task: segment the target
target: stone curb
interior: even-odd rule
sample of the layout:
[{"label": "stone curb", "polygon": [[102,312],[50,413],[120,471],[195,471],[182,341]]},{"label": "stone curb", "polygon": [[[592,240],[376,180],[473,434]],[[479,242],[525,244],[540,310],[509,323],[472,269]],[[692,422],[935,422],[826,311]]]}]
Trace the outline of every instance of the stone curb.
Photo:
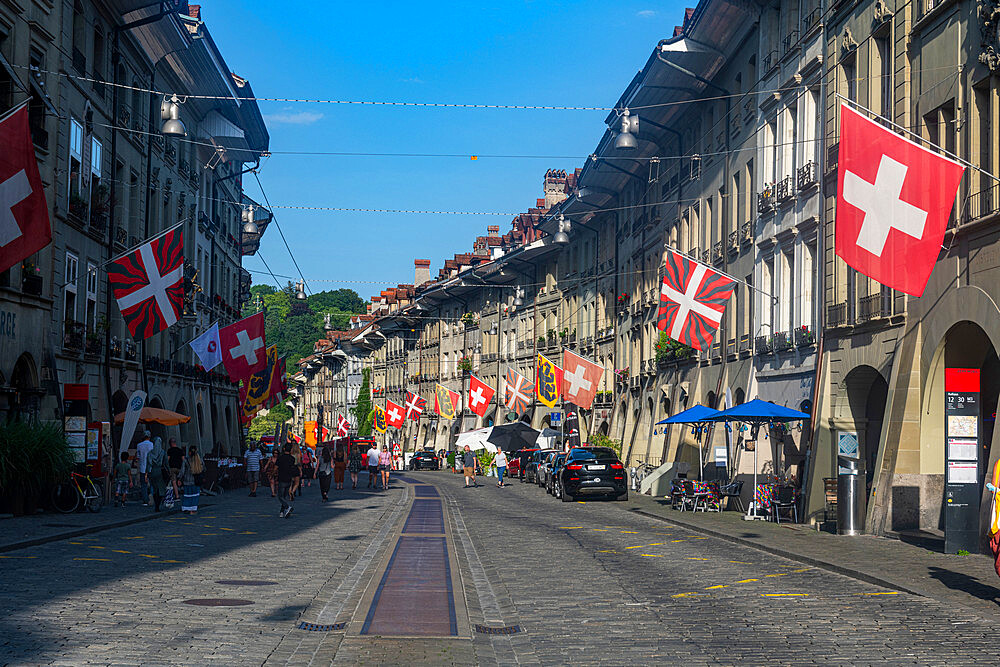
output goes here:
[{"label": "stone curb", "polygon": [[[904,585],[854,569],[787,550],[735,536],[716,530],[691,524],[636,508],[630,508],[629,511],[676,526],[776,555],[793,560],[871,584],[900,591],[925,598],[932,597],[927,594]],[[966,607],[969,611],[983,616],[978,610]]]},{"label": "stone curb", "polygon": [[[162,518],[180,513],[179,508],[160,512],[152,512],[146,515],[109,523],[104,523],[75,530],[62,532],[12,543],[0,545],[0,553],[23,549],[48,543],[78,537],[103,531]],[[199,506],[199,510],[213,506],[208,504]]]}]

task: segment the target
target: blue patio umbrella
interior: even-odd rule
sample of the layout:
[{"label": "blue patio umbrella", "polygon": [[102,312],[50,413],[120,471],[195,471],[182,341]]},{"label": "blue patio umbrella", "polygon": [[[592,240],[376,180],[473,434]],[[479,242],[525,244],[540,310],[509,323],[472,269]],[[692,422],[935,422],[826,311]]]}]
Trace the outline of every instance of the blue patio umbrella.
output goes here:
[{"label": "blue patio umbrella", "polygon": [[[754,425],[751,436],[755,441],[760,425],[778,422],[798,421],[811,418],[809,414],[796,410],[758,399],[747,402],[720,412],[707,418],[708,421],[738,421]],[[754,477],[753,482],[754,502],[749,506],[753,507],[753,518],[764,518],[757,515],[756,493],[757,485],[757,454],[756,447],[754,447]],[[747,518],[751,517],[748,506]]]},{"label": "blue patio umbrella", "polygon": [[[700,404],[696,405],[668,418],[656,423],[656,425],[684,424],[705,422],[719,413],[719,411],[709,408]],[[697,429],[699,445],[699,475],[702,480],[704,477],[703,454],[700,449],[701,431],[700,425]]]}]

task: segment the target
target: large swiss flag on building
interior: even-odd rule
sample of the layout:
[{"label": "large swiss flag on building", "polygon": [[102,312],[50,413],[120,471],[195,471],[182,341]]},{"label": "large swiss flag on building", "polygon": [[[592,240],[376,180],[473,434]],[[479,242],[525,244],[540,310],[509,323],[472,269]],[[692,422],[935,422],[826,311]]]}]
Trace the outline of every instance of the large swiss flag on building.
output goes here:
[{"label": "large swiss flag on building", "polygon": [[851,267],[887,286],[918,297],[922,294],[939,255],[944,234],[964,170],[963,166],[904,138],[853,110],[845,104],[841,106],[841,122],[838,164],[838,188],[835,243],[836,253]]},{"label": "large swiss flag on building", "polygon": [[260,312],[220,329],[219,334],[223,363],[232,381],[245,380],[266,366],[267,360],[264,330],[264,313]]},{"label": "large swiss flag on building", "polygon": [[52,235],[48,210],[37,164],[29,127],[27,105],[0,121],[0,272],[5,271],[51,243]]},{"label": "large swiss flag on building", "polygon": [[405,419],[405,412],[402,406],[400,406],[387,399],[385,409],[388,426],[399,429],[403,426]]},{"label": "large swiss flag on building", "polygon": [[563,364],[562,391],[564,399],[584,409],[590,409],[596,394],[598,385],[603,375],[604,368],[568,350],[564,350]]},{"label": "large swiss flag on building", "polygon": [[474,375],[470,375],[468,403],[470,410],[480,417],[484,416],[492,400],[495,393],[494,389]]}]

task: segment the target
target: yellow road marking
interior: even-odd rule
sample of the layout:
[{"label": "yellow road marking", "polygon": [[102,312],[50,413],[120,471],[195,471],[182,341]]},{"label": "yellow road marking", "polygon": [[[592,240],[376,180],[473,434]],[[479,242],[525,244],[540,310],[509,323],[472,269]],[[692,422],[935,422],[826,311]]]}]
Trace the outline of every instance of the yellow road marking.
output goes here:
[{"label": "yellow road marking", "polygon": [[687,559],[694,560],[702,561],[706,561],[711,560],[707,558],[697,557],[687,557]]},{"label": "yellow road marking", "polygon": [[638,531],[632,531],[622,530],[621,533],[626,534],[638,534]]},{"label": "yellow road marking", "polygon": [[775,574],[770,574],[764,576],[766,577],[773,577],[788,576],[786,575],[790,573],[779,573]]},{"label": "yellow road marking", "polygon": [[130,536],[128,537],[123,538],[126,539],[133,540],[140,539],[144,539],[144,536]]},{"label": "yellow road marking", "polygon": [[673,598],[679,598],[699,595],[699,593],[695,592],[684,592],[686,593],[681,593],[672,595]]},{"label": "yellow road marking", "polygon": [[665,543],[651,543],[647,546],[660,546],[664,544]]},{"label": "yellow road marking", "polygon": [[563,526],[559,529],[570,530],[582,528],[582,526]]},{"label": "yellow road marking", "polygon": [[167,563],[185,563],[185,561],[175,560],[163,560],[160,562]]},{"label": "yellow road marking", "polygon": [[159,557],[155,555],[143,554],[137,554],[141,557],[152,558],[157,558]]},{"label": "yellow road marking", "polygon": [[219,534],[217,533],[203,533],[199,535],[202,536],[216,536]]},{"label": "yellow road marking", "polygon": [[0,559],[34,559],[39,557],[32,555],[30,556],[16,556],[0,555]]},{"label": "yellow road marking", "polygon": [[734,583],[744,583],[757,582],[760,580],[758,579],[744,579],[746,580],[741,580]]},{"label": "yellow road marking", "polygon": [[620,552],[618,552],[614,550],[601,550],[597,552],[600,553],[611,553],[616,554]]},{"label": "yellow road marking", "polygon": [[608,532],[607,529],[603,529],[593,528],[591,530],[599,532]]},{"label": "yellow road marking", "polygon": [[675,540],[671,540],[672,543],[682,542],[685,540],[681,539],[677,539]]},{"label": "yellow road marking", "polygon": [[110,559],[104,558],[78,558],[80,557],[72,559],[75,561],[93,561],[110,562]]},{"label": "yellow road marking", "polygon": [[804,593],[763,593],[762,596],[767,597],[804,597],[809,595]]},{"label": "yellow road marking", "polygon": [[751,563],[744,562],[740,561],[731,560],[729,561],[730,563],[743,564],[750,565]]},{"label": "yellow road marking", "polygon": [[586,504],[586,502],[584,501],[576,501],[577,503],[582,504]]},{"label": "yellow road marking", "polygon": [[724,588],[729,586],[727,585],[714,585],[706,588],[706,590],[719,589]]},{"label": "yellow road marking", "polygon": [[220,527],[220,530],[227,531],[232,531],[235,529],[230,528]]},{"label": "yellow road marking", "polygon": [[695,537],[691,539],[703,540],[706,539],[711,539],[708,537]]},{"label": "yellow road marking", "polygon": [[128,554],[132,552],[125,550],[124,550],[112,550],[113,552],[117,553]]},{"label": "yellow road marking", "polygon": [[83,545],[83,542],[68,542],[68,544],[73,545]]},{"label": "yellow road marking", "polygon": [[173,538],[182,537],[182,535],[180,534],[172,534],[170,535],[166,535],[163,537]]},{"label": "yellow road marking", "polygon": [[93,549],[105,549],[105,546],[91,545],[87,547]]},{"label": "yellow road marking", "polygon": [[250,531],[244,531],[238,534],[245,535],[251,535],[256,534],[256,532]]},{"label": "yellow road marking", "polygon": [[878,592],[862,593],[859,595],[868,596],[891,595],[898,595],[901,593],[898,591],[887,591],[885,592]]},{"label": "yellow road marking", "polygon": [[666,557],[662,555],[649,554],[641,554],[641,556],[646,557]]},{"label": "yellow road marking", "polygon": [[813,568],[800,568],[802,569],[797,569],[791,571],[795,573],[800,573],[809,571]]}]

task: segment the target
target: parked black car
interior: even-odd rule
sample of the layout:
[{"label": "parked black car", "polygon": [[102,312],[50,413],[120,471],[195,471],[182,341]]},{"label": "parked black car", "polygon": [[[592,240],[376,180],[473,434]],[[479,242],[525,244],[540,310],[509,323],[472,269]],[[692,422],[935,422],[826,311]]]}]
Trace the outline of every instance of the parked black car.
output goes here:
[{"label": "parked black car", "polygon": [[537,485],[543,488],[547,488],[549,475],[551,474],[553,460],[560,452],[557,450],[550,450],[544,456],[538,466],[536,473],[536,481]]},{"label": "parked black car", "polygon": [[627,476],[623,465],[616,454],[612,449],[603,447],[580,447],[570,450],[554,482],[558,487],[557,495],[565,502],[570,502],[581,496],[603,495],[613,497],[618,500],[627,500],[628,496]]},{"label": "parked black car", "polygon": [[436,470],[440,469],[440,460],[436,454],[432,451],[420,451],[413,454],[409,462],[409,470],[429,469]]},{"label": "parked black car", "polygon": [[538,483],[538,467],[547,455],[555,451],[550,448],[545,450],[537,450],[533,452],[527,461],[524,467],[524,481],[530,483]]},{"label": "parked black car", "polygon": [[524,448],[517,451],[510,459],[507,472],[509,477],[517,477],[522,483],[525,479],[525,468],[535,452],[540,451],[536,448]]},{"label": "parked black car", "polygon": [[555,486],[558,478],[559,473],[567,457],[566,454],[560,453],[555,456],[550,463],[545,486],[546,492],[557,497]]}]

